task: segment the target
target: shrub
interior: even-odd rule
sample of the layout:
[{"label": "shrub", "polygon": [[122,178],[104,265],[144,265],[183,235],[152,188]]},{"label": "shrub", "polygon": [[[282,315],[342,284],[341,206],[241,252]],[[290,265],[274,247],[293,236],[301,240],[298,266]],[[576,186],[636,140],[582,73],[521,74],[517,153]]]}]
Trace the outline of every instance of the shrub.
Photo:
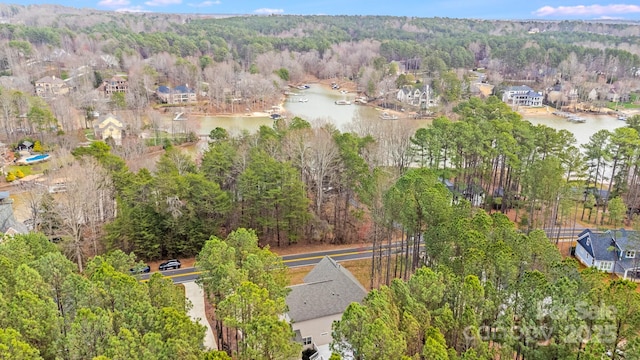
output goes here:
[{"label": "shrub", "polygon": [[15,174],[16,177],[20,179],[24,178],[25,176],[25,174],[19,169],[18,169]]},{"label": "shrub", "polygon": [[6,180],[9,182],[12,182],[16,180],[16,177],[13,172],[9,172],[6,176]]}]

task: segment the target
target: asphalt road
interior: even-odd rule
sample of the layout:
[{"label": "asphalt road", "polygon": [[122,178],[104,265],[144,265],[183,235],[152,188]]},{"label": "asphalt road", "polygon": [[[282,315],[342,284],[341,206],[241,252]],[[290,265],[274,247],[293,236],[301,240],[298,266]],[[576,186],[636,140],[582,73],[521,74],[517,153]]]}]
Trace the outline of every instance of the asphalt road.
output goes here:
[{"label": "asphalt road", "polygon": [[[329,256],[338,262],[353,260],[366,259],[371,258],[372,249],[371,245],[358,247],[300,254],[286,255],[282,257],[285,264],[291,268],[314,265],[320,261],[324,256]],[[162,275],[173,280],[177,284],[193,281],[199,277],[201,271],[194,267],[173,270],[161,271]],[[575,232],[561,231],[559,235],[559,242],[570,242],[575,241]],[[141,281],[147,280],[154,272],[151,273],[138,275]],[[400,243],[393,243],[391,246],[392,251],[399,251],[400,247]],[[551,241],[555,241],[555,237],[550,237]],[[382,247],[387,250],[387,244]]]},{"label": "asphalt road", "polygon": [[[329,256],[338,262],[353,260],[366,259],[371,257],[372,249],[371,245],[359,247],[300,254],[287,255],[283,256],[283,260],[286,265],[291,268],[314,265],[320,261],[325,256]],[[201,273],[197,268],[193,267],[163,271],[159,272],[164,276],[173,280],[175,284],[193,281],[198,278]],[[155,272],[138,275],[141,281],[145,281]],[[398,250],[400,243],[392,244],[392,250]]]}]

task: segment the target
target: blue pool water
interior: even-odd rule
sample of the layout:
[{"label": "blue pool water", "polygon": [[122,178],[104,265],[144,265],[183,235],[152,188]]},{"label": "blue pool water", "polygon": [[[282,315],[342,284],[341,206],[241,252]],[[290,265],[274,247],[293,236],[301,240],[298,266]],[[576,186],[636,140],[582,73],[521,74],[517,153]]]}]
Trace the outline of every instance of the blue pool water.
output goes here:
[{"label": "blue pool water", "polygon": [[40,154],[38,155],[32,156],[25,159],[26,162],[35,162],[43,160],[48,158],[49,156],[49,154]]}]

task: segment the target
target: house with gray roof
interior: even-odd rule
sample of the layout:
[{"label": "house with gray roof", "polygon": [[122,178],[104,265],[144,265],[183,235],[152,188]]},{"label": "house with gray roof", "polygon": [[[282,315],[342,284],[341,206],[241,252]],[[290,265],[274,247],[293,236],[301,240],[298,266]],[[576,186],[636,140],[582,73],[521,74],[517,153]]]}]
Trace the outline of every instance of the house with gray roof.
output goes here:
[{"label": "house with gray roof", "polygon": [[304,283],[290,287],[291,291],[285,300],[289,310],[285,317],[291,324],[296,336],[296,340],[302,343],[305,348],[328,347],[332,340],[332,323],[341,319],[342,314],[352,302],[361,302],[368,292],[350,272],[328,256],[325,256],[310,272],[304,279]]},{"label": "house with gray roof", "polygon": [[9,192],[0,192],[0,232],[6,235],[25,234],[29,232],[28,228],[21,222],[17,221],[14,215],[12,204],[13,204],[13,200],[10,196]]},{"label": "house with gray roof", "polygon": [[516,106],[542,106],[543,97],[541,93],[535,92],[531,87],[524,85],[519,86],[512,86],[506,89],[503,94],[502,101],[509,105]]},{"label": "house with gray roof", "polygon": [[180,85],[173,88],[170,88],[166,86],[161,86],[157,88],[156,93],[159,100],[164,103],[171,104],[194,103],[197,101],[196,93],[194,89],[188,87],[188,85]]},{"label": "house with gray roof", "polygon": [[584,229],[578,236],[575,254],[576,258],[587,267],[594,267],[606,272],[619,274],[625,277],[633,275],[636,278],[640,273],[640,254],[640,235],[633,231],[628,231],[624,229],[616,230],[609,230],[602,232],[596,232],[589,229]]}]

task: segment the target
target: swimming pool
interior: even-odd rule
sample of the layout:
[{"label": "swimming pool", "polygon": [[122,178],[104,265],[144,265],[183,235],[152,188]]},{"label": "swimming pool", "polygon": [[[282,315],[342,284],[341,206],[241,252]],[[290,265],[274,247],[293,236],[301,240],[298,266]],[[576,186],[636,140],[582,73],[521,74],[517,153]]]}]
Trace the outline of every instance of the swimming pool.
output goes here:
[{"label": "swimming pool", "polygon": [[35,155],[22,159],[20,159],[19,162],[26,164],[38,163],[39,162],[47,160],[50,156],[49,154],[37,154],[39,155]]}]

